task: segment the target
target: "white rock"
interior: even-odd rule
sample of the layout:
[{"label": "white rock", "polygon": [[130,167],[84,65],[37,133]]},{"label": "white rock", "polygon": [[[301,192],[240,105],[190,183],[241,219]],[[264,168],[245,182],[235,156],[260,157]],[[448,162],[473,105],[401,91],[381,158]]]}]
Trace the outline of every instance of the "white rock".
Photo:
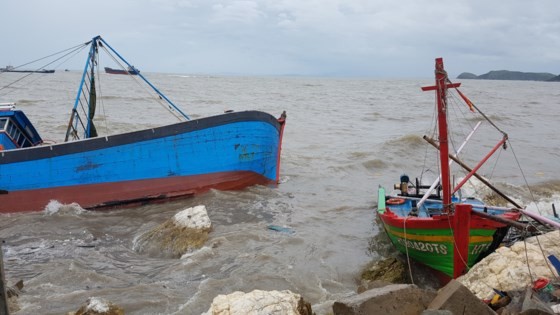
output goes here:
[{"label": "white rock", "polygon": [[201,248],[208,239],[208,236],[211,231],[211,223],[204,205],[201,205],[180,211],[171,218],[161,224],[138,236],[133,242],[133,249],[140,253],[146,253],[154,256],[179,258],[186,253]]},{"label": "white rock", "polygon": [[99,313],[103,313],[108,312],[110,308],[109,303],[105,300],[101,298],[95,297],[91,297],[87,302],[86,310],[89,311],[93,311]]},{"label": "white rock", "polygon": [[189,208],[177,213],[173,218],[173,222],[180,227],[184,227],[196,229],[209,229],[211,226],[211,222],[206,209],[207,208],[203,205],[193,207]]},{"label": "white rock", "polygon": [[492,291],[492,289],[498,289],[503,291],[522,290],[539,277],[554,278],[558,276],[555,269],[549,262],[547,257],[552,254],[560,259],[560,231],[556,231],[527,239],[525,242],[521,241],[514,244],[510,247],[501,247],[478,263],[465,275],[456,279],[468,288],[481,299],[486,298]]},{"label": "white rock", "polygon": [[288,290],[280,291],[269,291],[255,290],[249,293],[237,291],[227,295],[219,295],[215,297],[208,311],[202,315],[294,315],[299,315],[297,308],[301,296]]}]

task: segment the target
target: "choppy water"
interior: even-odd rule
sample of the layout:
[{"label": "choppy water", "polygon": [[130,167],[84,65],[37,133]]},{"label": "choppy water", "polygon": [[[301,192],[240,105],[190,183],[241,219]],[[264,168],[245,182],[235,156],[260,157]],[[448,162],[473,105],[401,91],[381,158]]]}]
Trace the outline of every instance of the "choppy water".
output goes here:
[{"label": "choppy water", "polygon": [[[288,289],[301,294],[320,313],[330,301],[355,293],[360,272],[366,264],[387,254],[387,246],[375,237],[380,231],[374,213],[377,185],[391,187],[403,172],[415,177],[424,164],[426,151],[434,152],[420,137],[429,131],[433,115],[434,96],[429,92],[422,92],[419,87],[433,84],[431,79],[407,80],[259,77],[214,77],[148,74],[148,78],[188,114],[195,118],[232,110],[257,109],[279,116],[284,109],[288,115],[282,152],[281,183],[278,188],[254,187],[234,192],[213,191],[204,195],[175,202],[102,212],[82,212],[78,207],[53,205],[43,213],[0,215],[0,234],[3,244],[6,276],[11,281],[24,280],[24,291],[19,300],[22,310],[15,314],[60,314],[77,309],[89,296],[101,297],[122,306],[128,314],[199,314],[206,311],[215,295],[240,291]],[[462,90],[508,133],[518,160],[505,158],[506,170],[490,170],[499,185],[517,199],[529,204],[530,193],[523,186],[526,181],[531,184],[538,206],[543,207],[558,199],[560,188],[557,174],[560,169],[560,138],[557,131],[560,114],[560,94],[557,83],[506,81],[464,81]],[[16,101],[19,108],[25,110],[45,139],[62,142],[80,74],[76,72],[58,72],[44,77],[37,84],[0,91],[0,102]],[[206,247],[180,259],[166,259],[137,254],[132,249],[136,237],[169,218],[182,209],[201,204],[206,205],[214,227]],[[160,107],[151,105],[136,85],[125,85],[125,77],[101,75],[103,108],[98,115],[98,130],[102,133],[105,120],[109,131],[114,133],[174,122],[173,117]],[[295,233],[289,234],[266,229],[271,224],[288,227]],[[473,152],[480,157],[496,142],[489,138],[482,150]],[[2,74],[0,87],[13,78],[13,74]],[[477,137],[487,138],[484,127]],[[525,176],[519,175],[518,162]],[[425,174],[434,177],[434,170]]]}]

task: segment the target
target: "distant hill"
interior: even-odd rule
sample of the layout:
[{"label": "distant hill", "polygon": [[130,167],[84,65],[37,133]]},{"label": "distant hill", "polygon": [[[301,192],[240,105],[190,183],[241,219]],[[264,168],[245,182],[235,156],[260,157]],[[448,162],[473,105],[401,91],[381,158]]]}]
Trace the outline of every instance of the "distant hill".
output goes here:
[{"label": "distant hill", "polygon": [[537,81],[560,81],[560,75],[557,76],[553,74],[549,73],[541,73],[525,72],[502,70],[497,71],[491,71],[485,74],[478,76],[474,74],[466,72],[460,74],[457,78],[460,79],[471,79],[494,80],[514,80]]},{"label": "distant hill", "polygon": [[461,79],[478,79],[478,76],[472,73],[467,72],[463,72],[456,78]]}]

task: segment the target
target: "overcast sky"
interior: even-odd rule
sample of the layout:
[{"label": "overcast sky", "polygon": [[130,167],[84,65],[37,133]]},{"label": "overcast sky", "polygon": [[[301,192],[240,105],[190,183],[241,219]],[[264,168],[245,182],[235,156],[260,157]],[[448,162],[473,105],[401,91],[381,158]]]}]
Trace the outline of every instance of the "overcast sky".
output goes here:
[{"label": "overcast sky", "polygon": [[[560,0],[455,1],[401,0],[391,1],[369,0],[66,0],[1,0],[0,65],[18,65],[89,40],[99,34],[114,48],[143,71],[194,74],[360,76],[387,78],[409,78],[432,77],[435,57],[443,57],[450,76],[455,76],[462,72],[482,74],[492,70],[508,70],[560,74]],[[75,63],[75,69],[82,69],[82,63]]]}]

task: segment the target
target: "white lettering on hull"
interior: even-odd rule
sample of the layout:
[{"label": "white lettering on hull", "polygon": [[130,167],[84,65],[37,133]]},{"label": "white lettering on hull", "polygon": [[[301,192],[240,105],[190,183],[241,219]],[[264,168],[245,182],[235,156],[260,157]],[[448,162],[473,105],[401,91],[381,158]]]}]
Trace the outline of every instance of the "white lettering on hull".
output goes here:
[{"label": "white lettering on hull", "polygon": [[401,245],[413,249],[424,252],[434,253],[443,255],[447,255],[448,251],[446,245],[442,244],[426,242],[406,240],[401,238],[396,237],[397,242]]}]

